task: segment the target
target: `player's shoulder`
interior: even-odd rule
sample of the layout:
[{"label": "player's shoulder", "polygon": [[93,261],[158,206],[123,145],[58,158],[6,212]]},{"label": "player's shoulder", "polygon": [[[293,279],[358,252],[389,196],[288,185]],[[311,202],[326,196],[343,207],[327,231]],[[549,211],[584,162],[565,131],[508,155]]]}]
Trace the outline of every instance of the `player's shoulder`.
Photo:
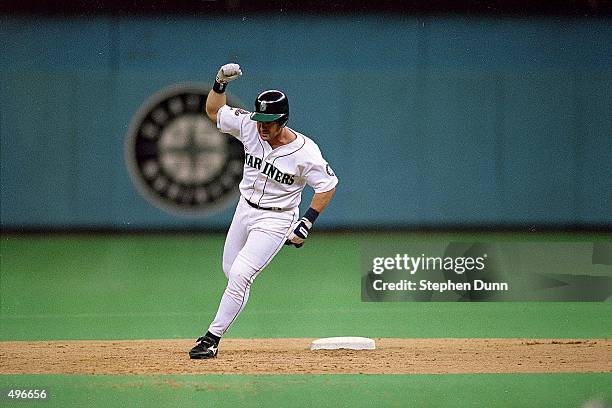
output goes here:
[{"label": "player's shoulder", "polygon": [[297,151],[296,160],[306,165],[312,165],[324,162],[323,156],[321,151],[319,147],[315,141],[311,138],[307,136],[300,132],[294,131],[298,136],[301,142]]},{"label": "player's shoulder", "polygon": [[245,120],[251,120],[250,118],[251,112],[241,108],[228,105],[224,105],[218,110],[219,114],[228,115],[232,115],[240,119]]},{"label": "player's shoulder", "polygon": [[250,118],[251,112],[241,108],[224,105],[219,110],[217,114],[218,116],[218,124],[221,130],[230,130],[234,129],[235,131],[240,133],[240,135],[235,135],[244,142],[244,138],[252,137],[252,135],[256,130],[256,122]]},{"label": "player's shoulder", "polygon": [[297,136],[298,138],[302,140],[301,147],[302,145],[301,151],[302,149],[305,154],[311,153],[315,153],[320,154],[320,149],[316,142],[311,138],[304,134],[293,129],[291,129]]}]

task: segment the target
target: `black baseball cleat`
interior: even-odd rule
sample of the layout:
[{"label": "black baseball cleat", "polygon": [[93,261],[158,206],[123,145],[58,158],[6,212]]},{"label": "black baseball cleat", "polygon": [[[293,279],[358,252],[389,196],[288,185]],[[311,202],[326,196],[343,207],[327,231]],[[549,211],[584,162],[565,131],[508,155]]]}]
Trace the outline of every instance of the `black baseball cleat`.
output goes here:
[{"label": "black baseball cleat", "polygon": [[197,339],[196,341],[198,344],[190,350],[189,355],[191,359],[203,359],[216,358],[217,354],[218,345],[215,340],[207,336],[205,336]]}]

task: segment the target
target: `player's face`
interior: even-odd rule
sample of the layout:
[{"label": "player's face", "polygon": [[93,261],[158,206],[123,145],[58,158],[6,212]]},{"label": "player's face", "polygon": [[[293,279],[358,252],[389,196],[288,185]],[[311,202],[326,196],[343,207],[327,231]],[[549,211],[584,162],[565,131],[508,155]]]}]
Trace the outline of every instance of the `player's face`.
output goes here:
[{"label": "player's face", "polygon": [[269,142],[274,142],[280,135],[282,131],[282,127],[280,126],[278,122],[257,122],[257,129],[262,140]]}]

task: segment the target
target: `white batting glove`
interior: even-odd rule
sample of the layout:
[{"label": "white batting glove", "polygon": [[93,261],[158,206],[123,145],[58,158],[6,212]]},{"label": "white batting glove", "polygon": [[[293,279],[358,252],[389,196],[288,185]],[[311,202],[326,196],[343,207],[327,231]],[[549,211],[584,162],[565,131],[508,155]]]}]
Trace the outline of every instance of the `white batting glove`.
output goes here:
[{"label": "white batting glove", "polygon": [[216,77],[216,81],[220,83],[225,84],[238,78],[243,74],[239,65],[235,63],[230,63],[222,66],[219,70]]},{"label": "white batting glove", "polygon": [[304,243],[305,240],[308,236],[310,230],[313,224],[306,218],[304,217],[292,225],[291,229],[291,233],[289,234],[288,239],[291,243],[300,245]]}]

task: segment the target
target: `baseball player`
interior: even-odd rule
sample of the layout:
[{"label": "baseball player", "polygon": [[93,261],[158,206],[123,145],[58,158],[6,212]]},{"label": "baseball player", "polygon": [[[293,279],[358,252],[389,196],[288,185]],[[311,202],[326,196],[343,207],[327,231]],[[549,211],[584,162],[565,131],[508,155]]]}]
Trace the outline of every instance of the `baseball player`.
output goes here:
[{"label": "baseball player", "polygon": [[[301,247],[317,218],[329,203],[335,191],[338,179],[324,158],[315,142],[306,136],[286,126],[289,118],[289,108],[287,96],[279,90],[267,90],[257,96],[253,113],[227,105],[225,91],[228,83],[240,77],[243,72],[238,64],[231,63],[222,66],[217,75],[215,83],[207,98],[205,111],[208,117],[216,123],[219,130],[235,137],[244,144],[245,160],[242,180],[239,186],[241,196],[225,241],[223,257],[223,269],[228,281],[215,317],[204,336],[197,339],[189,354],[191,359],[204,359],[216,357],[219,341],[246,305],[251,285],[260,272],[265,268],[285,244]],[[301,200],[301,194],[306,185],[313,187],[315,194],[308,209],[300,219],[298,206]]]}]

